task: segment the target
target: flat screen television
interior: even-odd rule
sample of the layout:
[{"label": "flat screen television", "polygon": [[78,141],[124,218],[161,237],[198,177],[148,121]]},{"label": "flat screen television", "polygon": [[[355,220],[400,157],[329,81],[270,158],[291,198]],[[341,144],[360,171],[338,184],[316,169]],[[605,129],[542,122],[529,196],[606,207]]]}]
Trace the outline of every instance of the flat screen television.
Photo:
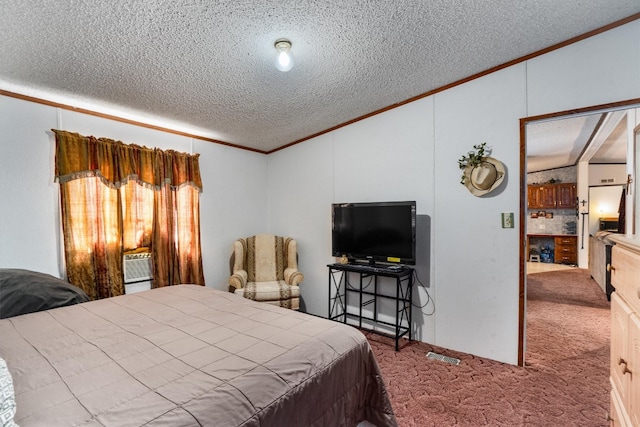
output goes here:
[{"label": "flat screen television", "polygon": [[347,203],[332,204],[332,256],[337,257],[347,256],[351,262],[366,261],[373,265],[377,262],[415,265],[416,217],[416,201],[402,201],[397,202]]}]

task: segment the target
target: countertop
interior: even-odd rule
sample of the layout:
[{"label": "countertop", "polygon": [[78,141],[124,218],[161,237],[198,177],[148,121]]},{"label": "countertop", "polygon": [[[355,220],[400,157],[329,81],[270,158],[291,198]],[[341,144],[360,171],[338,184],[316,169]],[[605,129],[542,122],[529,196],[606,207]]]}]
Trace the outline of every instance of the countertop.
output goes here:
[{"label": "countertop", "polygon": [[640,253],[640,235],[612,234],[608,236],[610,240],[617,244],[627,248],[628,249],[637,253]]},{"label": "countertop", "polygon": [[544,234],[536,233],[534,234],[527,234],[527,237],[537,237],[544,238],[563,237],[577,237],[577,234]]}]

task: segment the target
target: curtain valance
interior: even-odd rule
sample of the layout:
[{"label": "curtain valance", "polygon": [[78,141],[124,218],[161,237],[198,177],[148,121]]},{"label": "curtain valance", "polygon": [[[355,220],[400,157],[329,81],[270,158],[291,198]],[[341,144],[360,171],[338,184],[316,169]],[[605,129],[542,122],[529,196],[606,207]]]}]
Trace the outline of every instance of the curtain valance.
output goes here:
[{"label": "curtain valance", "polygon": [[111,187],[118,188],[129,180],[136,180],[143,185],[152,186],[157,189],[167,183],[173,188],[185,185],[190,185],[202,192],[202,183],[199,168],[199,154],[182,153],[171,150],[154,149],[104,138],[97,138],[60,130],[52,129],[55,134],[56,142],[55,180],[61,183],[68,182],[74,179],[94,176],[100,178]]}]

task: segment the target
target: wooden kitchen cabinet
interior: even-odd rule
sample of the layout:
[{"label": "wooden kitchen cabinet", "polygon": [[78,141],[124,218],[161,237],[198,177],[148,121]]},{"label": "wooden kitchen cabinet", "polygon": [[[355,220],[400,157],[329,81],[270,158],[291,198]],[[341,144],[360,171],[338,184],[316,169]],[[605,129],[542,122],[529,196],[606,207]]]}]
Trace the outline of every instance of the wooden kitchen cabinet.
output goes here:
[{"label": "wooden kitchen cabinet", "polygon": [[539,186],[535,185],[527,185],[527,202],[528,208],[532,208],[535,209],[540,207],[540,195]]},{"label": "wooden kitchen cabinet", "polygon": [[611,399],[610,420],[612,426],[640,426],[640,246],[626,245],[621,245],[618,240],[613,247],[610,268],[612,274],[611,280],[616,292],[612,292],[611,307],[611,346],[610,365]]},{"label": "wooden kitchen cabinet", "polygon": [[577,185],[574,183],[562,183],[557,185],[556,192],[556,207],[559,209],[573,209],[577,208]]},{"label": "wooden kitchen cabinet", "polygon": [[528,185],[527,190],[528,202],[527,200],[528,208],[533,209],[568,209],[577,207],[577,185],[574,183],[561,183],[559,184],[554,184]]},{"label": "wooden kitchen cabinet", "polygon": [[577,236],[560,236],[554,238],[554,262],[562,264],[577,264]]},{"label": "wooden kitchen cabinet", "polygon": [[546,184],[542,185],[534,185],[528,186],[528,193],[529,197],[528,202],[528,207],[536,209],[548,209],[556,207],[556,185],[552,184]]},{"label": "wooden kitchen cabinet", "polygon": [[540,188],[540,197],[539,195],[540,208],[556,208],[557,186],[555,185],[541,185]]}]

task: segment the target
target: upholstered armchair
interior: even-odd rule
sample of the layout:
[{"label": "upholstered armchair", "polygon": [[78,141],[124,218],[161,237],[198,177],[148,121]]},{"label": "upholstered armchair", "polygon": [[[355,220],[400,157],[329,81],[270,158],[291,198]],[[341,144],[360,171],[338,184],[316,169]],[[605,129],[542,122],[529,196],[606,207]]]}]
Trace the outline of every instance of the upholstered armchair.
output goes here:
[{"label": "upholstered armchair", "polygon": [[229,280],[229,291],[243,296],[250,299],[292,309],[298,310],[300,293],[299,285],[303,280],[303,274],[297,269],[297,242],[293,239],[267,234],[261,234],[250,237],[238,239],[234,244],[234,249],[231,259],[231,276]]}]

